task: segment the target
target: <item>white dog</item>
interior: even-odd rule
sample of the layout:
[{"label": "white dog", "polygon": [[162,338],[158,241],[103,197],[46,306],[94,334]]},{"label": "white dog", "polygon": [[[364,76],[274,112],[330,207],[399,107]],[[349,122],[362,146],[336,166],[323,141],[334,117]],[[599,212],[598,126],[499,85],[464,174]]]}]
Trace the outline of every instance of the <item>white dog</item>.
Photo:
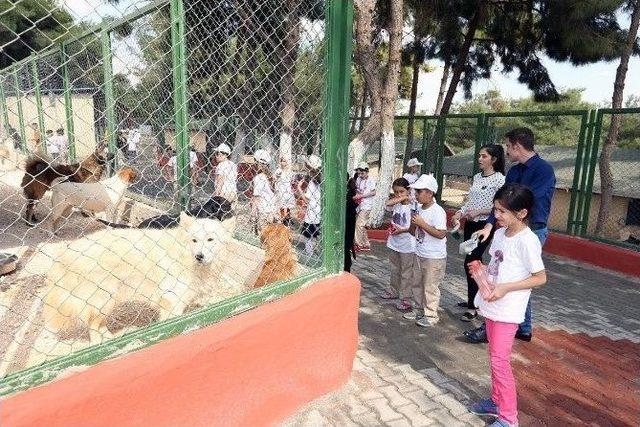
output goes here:
[{"label": "white dog", "polygon": [[55,234],[58,229],[58,222],[61,217],[67,218],[74,206],[90,212],[95,213],[104,212],[110,222],[116,222],[116,213],[125,191],[138,175],[131,167],[124,167],[112,177],[93,183],[61,182],[53,184],[51,201],[52,205],[52,230]]},{"label": "white dog", "polygon": [[221,279],[221,272],[229,256],[228,244],[231,240],[235,219],[222,222],[212,219],[194,218],[181,214],[179,227],[165,230],[151,229],[105,229],[77,240],[64,247],[58,246],[48,254],[55,261],[47,273],[48,285],[43,312],[46,325],[54,332],[62,334],[66,331],[89,327],[91,342],[100,337],[107,326],[109,318],[116,308],[139,302],[158,311],[160,319],[182,314],[187,306],[199,298],[216,292],[221,300],[244,289],[223,289],[230,284]]}]

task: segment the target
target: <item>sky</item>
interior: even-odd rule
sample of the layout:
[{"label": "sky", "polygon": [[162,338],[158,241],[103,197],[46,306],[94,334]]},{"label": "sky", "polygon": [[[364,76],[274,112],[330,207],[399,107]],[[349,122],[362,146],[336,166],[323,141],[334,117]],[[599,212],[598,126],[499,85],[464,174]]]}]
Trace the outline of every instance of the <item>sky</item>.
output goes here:
[{"label": "sky", "polygon": [[[610,103],[618,61],[604,62],[577,67],[567,63],[559,63],[544,57],[543,62],[549,70],[552,80],[559,89],[584,88],[583,99],[601,105]],[[106,5],[106,0],[60,0],[76,19],[96,23],[104,16],[110,15],[119,17],[132,12],[150,2],[148,1],[120,0],[118,6]],[[499,66],[492,73],[491,79],[481,80],[475,83],[472,90],[473,94],[480,94],[490,90],[498,90],[504,98],[520,98],[530,96],[531,92],[522,84],[517,81],[517,73],[502,74]],[[443,63],[432,62],[433,72],[421,74],[418,92],[417,111],[431,113],[434,107],[442,74]],[[640,96],[640,58],[636,56],[631,59],[627,76],[625,90],[625,100],[631,95]],[[116,52],[114,60],[114,72],[126,69],[128,52]],[[461,89],[456,95],[453,102],[463,102],[463,95]],[[621,25],[628,27],[628,19],[621,18]]]}]

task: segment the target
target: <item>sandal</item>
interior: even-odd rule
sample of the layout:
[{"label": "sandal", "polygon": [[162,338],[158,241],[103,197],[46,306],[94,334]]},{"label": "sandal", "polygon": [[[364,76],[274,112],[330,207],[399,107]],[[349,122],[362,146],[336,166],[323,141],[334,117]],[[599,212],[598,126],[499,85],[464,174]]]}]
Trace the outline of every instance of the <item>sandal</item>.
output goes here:
[{"label": "sandal", "polygon": [[399,300],[395,305],[395,308],[400,311],[406,311],[412,308],[412,307],[411,303],[407,300],[405,299],[401,299],[403,300]]}]

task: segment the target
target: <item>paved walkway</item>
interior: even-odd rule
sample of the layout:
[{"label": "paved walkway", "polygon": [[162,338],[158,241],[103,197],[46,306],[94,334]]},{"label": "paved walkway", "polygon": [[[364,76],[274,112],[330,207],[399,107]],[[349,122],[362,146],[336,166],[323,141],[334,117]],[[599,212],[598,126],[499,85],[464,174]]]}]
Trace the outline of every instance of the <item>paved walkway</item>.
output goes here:
[{"label": "paved walkway", "polygon": [[[459,335],[471,325],[458,320],[461,312],[455,305],[467,295],[461,256],[457,255],[456,241],[449,243],[447,274],[442,286],[441,321],[436,327],[422,329],[405,320],[391,304],[378,298],[377,294],[389,278],[385,246],[376,244],[372,253],[358,258],[353,271],[362,281],[360,317],[360,343],[350,381],[340,390],[313,402],[284,423],[288,426],[413,426],[444,425],[448,426],[485,425],[491,418],[482,419],[467,412],[464,405],[489,393],[490,379],[485,345],[468,345]],[[638,425],[640,408],[640,279],[620,275],[557,257],[544,256],[549,278],[547,286],[533,292],[535,336],[531,343],[517,342],[514,353],[514,366],[519,388],[520,423],[524,426],[579,424],[604,425]]]}]

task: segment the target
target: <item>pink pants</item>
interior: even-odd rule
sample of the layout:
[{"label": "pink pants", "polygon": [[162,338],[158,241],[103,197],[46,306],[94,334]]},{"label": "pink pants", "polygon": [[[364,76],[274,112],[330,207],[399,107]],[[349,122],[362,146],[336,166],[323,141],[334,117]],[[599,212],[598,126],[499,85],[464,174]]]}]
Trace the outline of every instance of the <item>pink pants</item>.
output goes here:
[{"label": "pink pants", "polygon": [[491,397],[493,401],[499,408],[499,418],[506,421],[510,424],[514,425],[518,423],[517,414],[517,398],[516,385],[512,370],[510,361],[512,348],[518,326],[518,324],[501,322],[486,319],[486,329],[489,346],[489,352],[491,371],[492,384]]}]

